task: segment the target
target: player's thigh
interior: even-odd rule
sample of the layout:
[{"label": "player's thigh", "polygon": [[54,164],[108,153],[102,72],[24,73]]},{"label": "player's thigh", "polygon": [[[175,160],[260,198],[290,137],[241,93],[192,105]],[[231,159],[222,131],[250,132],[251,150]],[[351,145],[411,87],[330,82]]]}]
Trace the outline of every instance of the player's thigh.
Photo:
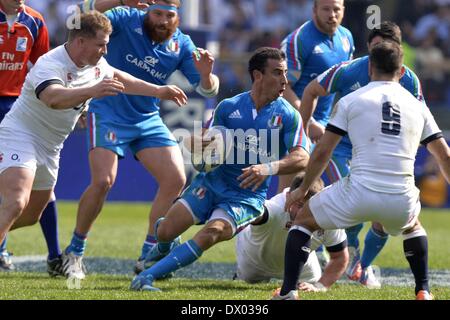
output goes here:
[{"label": "player's thigh", "polygon": [[89,162],[90,166],[91,178],[94,183],[99,182],[104,182],[112,185],[114,182],[117,175],[118,163],[118,158],[117,154],[110,150],[102,147],[96,147],[89,152]]},{"label": "player's thigh", "polygon": [[1,202],[2,206],[6,206],[19,201],[19,205],[22,207],[28,202],[32,187],[35,174],[35,172],[33,169],[25,167],[15,167],[3,168],[3,171],[0,166],[0,194]]},{"label": "player's thigh", "polygon": [[25,226],[32,225],[38,222],[42,214],[42,213],[50,199],[53,191],[51,190],[32,190],[30,196],[29,201],[27,205],[23,211],[21,215],[15,222],[11,229],[12,230]]},{"label": "player's thigh", "polygon": [[136,156],[146,169],[153,175],[160,185],[165,184],[177,185],[185,183],[185,177],[183,160],[179,146],[166,146],[162,147],[146,148],[141,150],[136,153]]}]

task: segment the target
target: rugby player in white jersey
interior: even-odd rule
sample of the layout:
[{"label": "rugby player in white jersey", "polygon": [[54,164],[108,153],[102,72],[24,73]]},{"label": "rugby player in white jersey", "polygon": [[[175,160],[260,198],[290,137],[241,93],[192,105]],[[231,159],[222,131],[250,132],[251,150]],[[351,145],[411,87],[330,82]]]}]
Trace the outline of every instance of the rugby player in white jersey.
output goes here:
[{"label": "rugby player in white jersey", "polygon": [[26,78],[21,94],[0,126],[0,243],[4,238],[6,233],[10,230],[36,223],[50,198],[57,179],[60,152],[68,135],[73,129],[81,113],[87,108],[89,101],[93,98],[116,95],[122,92],[132,94],[158,97],[162,99],[171,99],[179,105],[185,104],[187,98],[183,91],[175,86],[159,86],[144,82],[112,67],[103,58],[112,28],[108,18],[97,12],[80,14],[80,26],[69,31],[68,42],[41,56]]},{"label": "rugby player in white jersey", "polygon": [[[237,267],[235,278],[251,283],[260,282],[283,278],[285,247],[288,232],[295,216],[285,211],[286,195],[289,189],[287,187],[284,191],[264,203],[265,210],[263,215],[237,235],[236,247]],[[345,231],[341,229],[335,230],[319,231],[313,232],[311,248],[312,251],[302,271],[299,281],[299,289],[306,291],[325,291],[342,276],[348,262],[347,239]],[[323,275],[315,250],[321,245],[325,245],[330,255],[330,260],[326,266]],[[323,187],[323,180],[316,180],[310,188],[309,197],[320,191]],[[293,179],[290,189],[293,190],[299,187],[303,179],[304,173],[302,172]]]},{"label": "rugby player in white jersey", "polygon": [[[370,70],[371,82],[366,86],[342,98],[336,105],[325,134],[321,139],[310,159],[302,185],[289,194],[285,207],[290,210],[301,204],[305,203],[297,214],[286,243],[284,280],[282,288],[275,292],[273,299],[294,299],[298,297],[296,288],[299,271],[307,260],[310,249],[310,239],[313,231],[320,229],[347,228],[366,221],[380,222],[387,234],[395,235],[402,234],[404,252],[415,279],[415,292],[417,300],[432,300],[428,279],[428,245],[426,232],[418,220],[421,207],[419,197],[419,190],[415,187],[414,174],[414,162],[419,144],[424,144],[437,161],[446,180],[450,183],[450,150],[430,111],[398,83],[401,73],[403,54],[401,46],[389,41],[384,41],[373,48],[370,54]],[[324,170],[336,145],[346,133],[353,145],[353,156],[350,175],[332,185],[307,201],[306,196],[312,183]]]}]

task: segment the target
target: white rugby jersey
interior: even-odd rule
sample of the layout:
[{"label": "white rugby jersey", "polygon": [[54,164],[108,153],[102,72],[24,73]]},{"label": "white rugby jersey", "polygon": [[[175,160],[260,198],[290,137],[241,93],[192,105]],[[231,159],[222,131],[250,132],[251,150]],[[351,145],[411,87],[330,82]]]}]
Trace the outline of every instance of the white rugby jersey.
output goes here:
[{"label": "white rugby jersey", "polygon": [[406,90],[398,82],[375,81],[339,100],[334,109],[327,130],[342,135],[348,134],[353,147],[350,177],[372,191],[396,194],[405,192],[414,187],[414,163],[419,143],[426,144],[443,136],[428,108]]},{"label": "white rugby jersey", "polygon": [[[284,272],[284,267],[285,249],[288,232],[290,228],[290,218],[288,213],[284,211],[287,190],[286,188],[283,192],[264,202],[269,214],[267,222],[261,225],[250,225],[237,235],[237,254],[241,255],[263,270],[268,273],[282,275]],[[346,240],[346,235],[343,229],[334,230],[318,231],[314,232],[311,241],[311,250],[315,250],[322,244],[326,247],[331,247],[339,244]]]},{"label": "white rugby jersey", "polygon": [[58,110],[50,108],[38,99],[39,94],[50,84],[60,84],[67,88],[74,88],[95,85],[106,77],[113,78],[114,70],[102,57],[96,66],[86,66],[82,68],[77,67],[68,54],[65,47],[61,45],[40,57],[27,76],[21,93],[10,111],[2,122],[0,126],[14,130],[20,130],[34,137],[36,142],[51,151],[59,151],[62,147],[64,141],[75,126],[82,111],[86,109],[91,99],[79,105],[75,105],[70,109]]}]

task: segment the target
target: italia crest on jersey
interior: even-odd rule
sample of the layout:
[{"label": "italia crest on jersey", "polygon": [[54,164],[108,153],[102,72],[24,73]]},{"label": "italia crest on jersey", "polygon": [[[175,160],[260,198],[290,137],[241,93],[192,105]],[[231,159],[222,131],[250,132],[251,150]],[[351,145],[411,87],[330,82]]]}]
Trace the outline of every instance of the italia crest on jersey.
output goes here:
[{"label": "italia crest on jersey", "polygon": [[16,47],[16,51],[21,52],[25,52],[27,49],[27,43],[28,39],[25,37],[19,37],[17,38]]},{"label": "italia crest on jersey", "polygon": [[274,114],[268,122],[268,125],[270,129],[280,129],[282,126],[282,118],[281,114]]},{"label": "italia crest on jersey", "polygon": [[180,50],[179,42],[175,40],[171,39],[168,44],[167,47],[167,51],[175,54],[179,54]]},{"label": "italia crest on jersey", "polygon": [[195,188],[192,192],[197,198],[201,200],[205,197],[206,193],[206,189],[202,187],[197,187],[199,188]]},{"label": "italia crest on jersey", "polygon": [[350,52],[351,48],[349,39],[346,37],[342,39],[342,43],[344,51],[346,52]]}]

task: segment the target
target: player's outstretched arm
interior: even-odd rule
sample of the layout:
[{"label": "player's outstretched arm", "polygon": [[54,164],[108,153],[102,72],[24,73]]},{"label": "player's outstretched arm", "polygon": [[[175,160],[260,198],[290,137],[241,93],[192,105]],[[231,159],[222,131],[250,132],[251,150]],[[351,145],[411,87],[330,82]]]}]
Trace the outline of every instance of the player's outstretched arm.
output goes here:
[{"label": "player's outstretched arm", "polygon": [[312,116],[316,108],[319,97],[324,96],[328,94],[324,88],[320,85],[316,78],[308,84],[304,91],[302,98],[302,102],[300,110],[299,109],[303,122],[304,128],[306,128],[306,133],[311,139],[316,144],[324,133],[325,129],[323,126],[315,122]]},{"label": "player's outstretched arm", "polygon": [[308,163],[303,181],[300,187],[292,191],[287,194],[285,210],[291,212],[292,207],[302,206],[304,203],[310,187],[314,181],[318,179],[326,168],[335,148],[340,141],[342,136],[329,131],[326,131],[320,142],[316,146],[312,154]]},{"label": "player's outstretched arm", "polygon": [[174,102],[179,106],[185,105],[187,102],[187,97],[183,90],[178,87],[174,85],[169,85],[161,86],[146,82],[135,77],[125,72],[115,69],[114,71],[114,75],[117,79],[123,83],[125,88],[123,93],[134,95],[148,96],[152,96],[164,100],[170,100]]},{"label": "player's outstretched arm", "polygon": [[442,173],[446,179],[447,183],[450,183],[450,149],[446,142],[444,138],[440,138],[427,144],[427,148],[430,153],[434,156],[438,163]]},{"label": "player's outstretched arm", "polygon": [[83,103],[92,98],[99,98],[107,96],[114,96],[119,93],[123,92],[124,88],[123,84],[115,79],[105,79],[93,86],[76,88],[67,88],[59,84],[52,84],[48,86],[38,94],[38,98],[48,106],[53,109],[70,109]]},{"label": "player's outstretched arm", "polygon": [[95,5],[95,9],[100,12],[104,12],[118,6],[124,5],[144,10],[148,8],[152,4],[156,1],[150,0],[146,1],[134,0],[84,0],[80,5],[83,12],[87,12],[91,10]]}]

